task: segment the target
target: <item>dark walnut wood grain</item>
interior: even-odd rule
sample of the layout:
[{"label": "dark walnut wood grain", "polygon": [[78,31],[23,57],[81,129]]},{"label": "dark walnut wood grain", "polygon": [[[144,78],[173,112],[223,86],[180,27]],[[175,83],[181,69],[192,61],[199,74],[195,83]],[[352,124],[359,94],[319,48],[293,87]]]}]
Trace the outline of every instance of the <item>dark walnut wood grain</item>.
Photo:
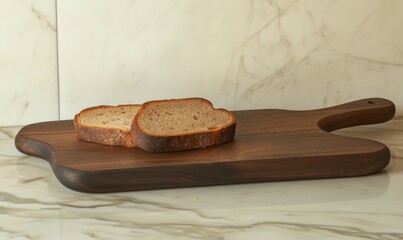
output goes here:
[{"label": "dark walnut wood grain", "polygon": [[81,192],[109,192],[169,188],[268,181],[293,180],[359,176],[378,172],[388,165],[390,157],[389,149],[381,143],[369,140],[338,136],[328,132],[338,129],[359,125],[386,122],[394,116],[395,106],[390,100],[374,98],[361,100],[325,109],[304,111],[273,110],[251,110],[234,112],[238,119],[235,140],[227,144],[201,149],[169,153],[150,153],[137,148],[113,147],[90,143],[77,139],[72,120],[39,123],[26,126],[20,130],[15,140],[16,146],[21,152],[48,160],[57,178],[67,187]]}]

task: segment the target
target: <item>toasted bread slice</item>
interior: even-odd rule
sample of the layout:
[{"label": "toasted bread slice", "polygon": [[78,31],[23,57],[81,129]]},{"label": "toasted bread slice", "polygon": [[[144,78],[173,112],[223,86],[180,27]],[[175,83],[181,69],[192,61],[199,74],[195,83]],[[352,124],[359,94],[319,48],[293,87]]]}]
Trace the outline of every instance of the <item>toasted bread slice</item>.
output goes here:
[{"label": "toasted bread slice", "polygon": [[133,138],[137,140],[137,145],[147,151],[154,152],[166,152],[179,151],[204,147],[226,143],[234,139],[236,124],[236,118],[232,113],[224,109],[215,109],[210,101],[200,98],[186,98],[184,99],[179,99],[152,101],[144,103],[136,115],[131,126]]},{"label": "toasted bread slice", "polygon": [[131,124],[141,105],[130,105],[108,106],[103,105],[85,109],[75,116],[74,121],[75,126],[78,138],[90,142],[113,146],[119,146],[134,147],[138,145],[133,137],[130,130]]}]

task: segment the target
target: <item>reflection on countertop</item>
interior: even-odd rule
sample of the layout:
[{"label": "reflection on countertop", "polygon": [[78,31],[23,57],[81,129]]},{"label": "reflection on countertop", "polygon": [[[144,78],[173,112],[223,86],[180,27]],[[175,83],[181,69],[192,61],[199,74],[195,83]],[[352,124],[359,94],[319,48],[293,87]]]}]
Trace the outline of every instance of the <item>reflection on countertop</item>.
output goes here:
[{"label": "reflection on countertop", "polygon": [[0,239],[132,239],[136,237],[143,239],[243,239],[247,238],[260,239],[272,238],[279,239],[403,239],[403,190],[400,185],[403,180],[403,117],[396,117],[390,122],[378,125],[357,127],[333,132],[336,134],[371,139],[382,142],[390,148],[392,156],[389,166],[378,174],[360,177],[317,180],[261,183],[132,192],[105,194],[87,194],[72,191],[58,182],[49,164],[41,159],[24,155],[14,148],[14,138],[20,127],[0,128],[0,135],[0,211]]}]

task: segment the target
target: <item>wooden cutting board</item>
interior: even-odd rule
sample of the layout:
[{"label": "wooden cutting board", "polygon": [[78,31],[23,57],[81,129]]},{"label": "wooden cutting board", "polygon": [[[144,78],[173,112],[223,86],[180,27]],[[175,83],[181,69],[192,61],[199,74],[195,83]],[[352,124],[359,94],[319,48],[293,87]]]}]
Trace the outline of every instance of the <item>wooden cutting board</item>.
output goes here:
[{"label": "wooden cutting board", "polygon": [[334,130],[359,125],[380,123],[388,121],[394,116],[395,106],[390,100],[377,98],[361,100],[329,108],[305,111],[294,111],[273,109],[238,111],[234,112],[237,117],[237,129],[234,141],[223,145],[188,151],[168,153],[150,153],[138,148],[112,147],[85,142],[77,138],[72,120],[37,123],[23,127],[16,137],[15,144],[19,151],[48,160],[56,176],[62,184],[71,189],[84,192],[109,192],[184,187],[255,182],[359,176],[378,172],[388,165],[391,153],[386,146],[378,142],[356,138],[339,136],[329,133]]}]

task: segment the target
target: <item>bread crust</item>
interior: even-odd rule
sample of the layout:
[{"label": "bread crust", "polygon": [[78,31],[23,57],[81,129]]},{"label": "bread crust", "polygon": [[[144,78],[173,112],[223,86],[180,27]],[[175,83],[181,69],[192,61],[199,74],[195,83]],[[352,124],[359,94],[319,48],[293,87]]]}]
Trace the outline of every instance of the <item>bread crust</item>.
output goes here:
[{"label": "bread crust", "polygon": [[104,105],[96,106],[84,109],[79,113],[75,115],[74,119],[74,123],[76,131],[77,137],[82,140],[90,142],[95,143],[112,146],[136,147],[138,142],[133,138],[130,130],[126,131],[117,128],[94,126],[87,126],[80,123],[79,119],[82,113],[96,109],[103,108],[119,107],[130,106],[142,106],[139,104],[127,104],[123,105],[114,106]]},{"label": "bread crust", "polygon": [[[185,98],[181,99],[161,100],[150,101],[143,104],[139,110],[133,121],[131,128],[133,138],[137,140],[137,146],[149,152],[167,152],[180,151],[199,148],[204,148],[210,146],[226,143],[232,141],[234,138],[236,127],[236,117],[231,112],[221,108],[215,109],[210,101],[202,98]],[[224,111],[231,116],[231,121],[227,124],[223,126],[215,128],[211,130],[189,132],[191,133],[169,135],[151,134],[144,131],[138,123],[140,117],[143,111],[151,104],[153,104],[170,101],[188,101],[190,100],[201,100],[206,102],[210,107],[216,111]]]}]

